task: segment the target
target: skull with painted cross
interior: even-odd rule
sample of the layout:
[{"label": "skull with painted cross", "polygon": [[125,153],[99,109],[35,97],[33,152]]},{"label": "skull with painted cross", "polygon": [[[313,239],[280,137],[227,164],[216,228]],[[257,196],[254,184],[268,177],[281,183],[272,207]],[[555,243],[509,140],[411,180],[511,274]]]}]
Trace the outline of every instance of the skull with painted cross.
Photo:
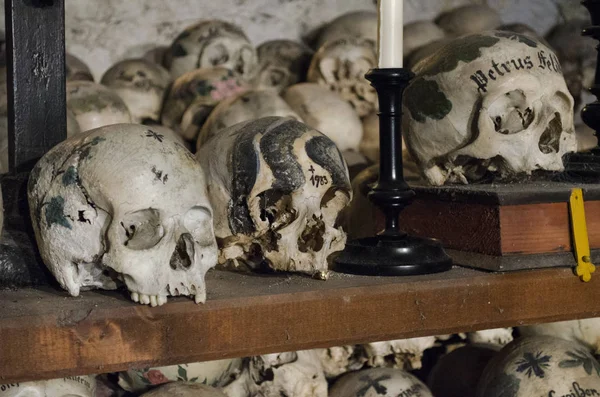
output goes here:
[{"label": "skull with painted cross", "polygon": [[288,117],[266,117],[257,120],[242,122],[221,131],[206,142],[198,151],[197,157],[207,174],[209,195],[215,211],[215,232],[220,245],[220,263],[244,264],[255,269],[265,264],[273,270],[297,272],[326,277],[328,265],[327,259],[330,254],[343,249],[347,236],[337,224],[338,215],[351,200],[351,190],[346,163],[338,149],[329,138],[305,124]]},{"label": "skull with painted cross", "polygon": [[218,250],[212,226],[212,211],[207,193],[204,173],[192,154],[180,143],[145,126],[136,124],[114,124],[73,136],[50,150],[35,166],[30,176],[28,190],[31,217],[41,257],[61,286],[74,296],[84,289],[95,288],[114,289],[120,281],[126,285],[134,301],[155,306],[165,303],[169,295],[191,295],[197,303],[205,301],[206,295],[204,276],[207,271],[216,264]]},{"label": "skull with painted cross", "polygon": [[476,397],[525,397],[538,396],[559,397],[600,396],[600,365],[586,347],[575,342],[544,336],[520,338],[502,349],[486,366],[477,388]]},{"label": "skull with painted cross", "polygon": [[441,185],[447,182],[469,183],[480,180],[490,173],[502,178],[510,178],[520,174],[530,174],[535,170],[563,171],[562,155],[577,149],[573,123],[573,98],[567,89],[558,59],[552,50],[533,38],[511,32],[491,31],[455,39],[415,66],[416,77],[405,91],[404,102],[406,141],[409,150],[426,179],[433,185]]}]

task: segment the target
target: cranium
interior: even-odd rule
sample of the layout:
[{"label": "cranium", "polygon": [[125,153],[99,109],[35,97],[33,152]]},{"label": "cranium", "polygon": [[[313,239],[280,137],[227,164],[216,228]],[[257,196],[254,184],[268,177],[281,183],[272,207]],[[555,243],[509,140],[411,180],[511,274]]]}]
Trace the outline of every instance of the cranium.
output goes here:
[{"label": "cranium", "polygon": [[191,153],[181,145],[145,126],[134,124],[117,124],[96,129],[71,137],[51,150],[37,163],[29,179],[28,194],[32,221],[42,259],[61,285],[74,297],[83,289],[93,287],[109,289],[115,288],[117,280],[124,282],[134,301],[155,306],[165,303],[168,295],[194,295],[196,302],[204,302],[206,295],[204,276],[208,269],[216,264],[217,247],[212,227],[212,211],[207,194],[203,171]]},{"label": "cranium", "polygon": [[235,377],[241,369],[242,359],[226,359],[221,360],[160,367],[155,367],[140,369],[131,369],[126,372],[119,373],[119,385],[126,391],[138,394],[145,392],[157,385],[165,383],[180,381],[202,383],[209,386],[216,387],[220,387],[224,386],[230,382],[232,377]]},{"label": "cranium", "polygon": [[506,24],[501,26],[497,28],[497,30],[506,31],[517,33],[535,38],[535,39],[543,42],[544,39],[539,35],[535,29],[528,25],[520,23],[512,23]]},{"label": "cranium", "polygon": [[343,38],[350,37],[369,40],[373,43],[377,43],[377,30],[378,18],[376,12],[368,11],[355,11],[340,16],[327,24],[320,33],[315,48],[319,48],[327,42],[337,40]]},{"label": "cranium", "polygon": [[499,328],[497,329],[491,329],[478,331],[467,334],[467,337],[470,342],[476,344],[487,344],[503,346],[513,341],[513,328]]},{"label": "cranium", "polygon": [[476,397],[498,397],[503,396],[520,397],[543,396],[591,396],[600,394],[600,365],[585,347],[574,342],[556,338],[539,336],[518,339],[505,347],[488,363],[479,382]]},{"label": "cranium", "polygon": [[175,397],[173,396],[182,397],[227,397],[221,390],[199,383],[183,382],[176,382],[161,386],[143,394],[144,397]]},{"label": "cranium", "polygon": [[57,379],[19,383],[13,383],[0,385],[0,396],[5,397],[95,397],[96,385],[96,380],[94,375],[88,376],[73,376]]},{"label": "cranium", "polygon": [[488,362],[496,355],[500,348],[494,345],[475,344],[461,347],[441,357],[437,362],[431,371],[427,380],[427,384],[435,396],[454,397],[475,397],[478,382]]},{"label": "cranium", "polygon": [[247,90],[249,86],[242,81],[239,75],[232,71],[221,67],[198,69],[180,76],[173,84],[165,101],[162,114],[162,122],[166,125],[179,131],[186,140],[193,141],[197,138],[201,128],[216,105],[226,99],[237,95]]},{"label": "cranium", "polygon": [[81,131],[85,131],[112,124],[125,123],[131,123],[131,116],[126,104],[117,93],[102,85],[87,81],[73,81],[67,83],[66,91],[67,107],[73,114],[80,127]]},{"label": "cranium", "polygon": [[329,137],[336,145],[340,151],[345,152],[349,150],[358,151],[363,134],[361,122],[355,110],[336,93],[331,91],[324,87],[314,83],[300,83],[288,88],[283,95],[284,99],[305,123]]},{"label": "cranium", "polygon": [[410,70],[414,70],[417,64],[421,61],[436,53],[443,47],[452,41],[452,39],[447,38],[443,39],[434,41],[415,50],[407,57],[406,61],[406,65]]},{"label": "cranium", "polygon": [[85,63],[75,56],[66,52],[65,56],[66,70],[66,78],[67,82],[72,81],[89,81],[93,82],[94,79],[89,68]]},{"label": "cranium", "polygon": [[436,19],[436,23],[445,31],[447,35],[455,37],[470,34],[491,30],[498,28],[502,23],[501,17],[497,11],[485,5],[479,4],[472,4],[458,7],[442,14]]},{"label": "cranium", "polygon": [[362,368],[367,360],[360,347],[348,346],[339,346],[330,348],[317,350],[326,378],[330,379],[335,378],[347,372],[360,369]]},{"label": "cranium", "polygon": [[198,149],[208,140],[222,129],[244,121],[257,119],[268,116],[291,117],[297,120],[302,121],[299,115],[295,113],[285,101],[281,98],[277,92],[270,90],[251,90],[223,101],[217,105],[208,118],[203,126],[198,139],[197,144]]},{"label": "cranium", "polygon": [[300,82],[304,80],[308,70],[313,54],[312,50],[305,46],[304,44],[289,40],[272,40],[261,44],[257,49],[259,64],[259,70],[256,82],[256,87],[260,89],[271,89],[280,92],[287,87]]},{"label": "cranium", "polygon": [[418,64],[415,70],[417,75],[404,93],[405,141],[409,150],[423,174],[432,185],[443,185],[446,181],[466,183],[479,180],[489,172],[505,178],[520,174],[531,174],[534,170],[563,171],[562,155],[577,148],[573,124],[573,99],[566,86],[557,57],[550,49],[530,37],[508,32],[493,31],[458,38]]},{"label": "cranium", "polygon": [[436,24],[430,21],[416,21],[406,24],[404,27],[404,41],[403,52],[405,58],[411,55],[416,50],[428,44],[442,39],[446,36],[443,30]]},{"label": "cranium", "polygon": [[562,67],[566,82],[569,90],[575,99],[575,108],[577,115],[582,106],[589,102],[581,96],[593,85],[596,69],[597,54],[596,47],[596,41],[590,37],[582,36],[582,30],[590,25],[590,22],[583,20],[572,20],[555,26],[547,35],[546,38],[551,48],[555,50]]},{"label": "cranium", "polygon": [[187,72],[200,68],[221,66],[239,73],[246,80],[251,80],[256,72],[257,60],[256,50],[251,44],[241,28],[230,23],[218,20],[205,20],[187,28],[175,39],[165,57],[165,65],[171,73],[173,80]]},{"label": "cranium", "polygon": [[422,358],[424,351],[434,346],[436,342],[436,338],[432,336],[430,337],[425,337],[369,343],[363,346],[368,358],[367,366],[376,367],[388,366],[402,369],[411,370],[420,369],[422,365]]},{"label": "cranium", "polygon": [[296,352],[253,357],[247,360],[240,377],[227,386],[223,390],[228,397],[286,396],[291,397],[327,397],[327,384],[317,351],[300,351]]},{"label": "cranium", "polygon": [[338,379],[331,389],[329,395],[331,397],[361,397],[372,396],[395,397],[406,396],[433,397],[426,385],[409,373],[398,369],[384,368],[372,368],[347,374]]},{"label": "cranium", "polygon": [[539,335],[551,336],[574,341],[584,345],[596,355],[600,355],[600,318],[591,318],[589,319],[575,320],[519,327],[520,334],[524,336],[541,336]]},{"label": "cranium", "polygon": [[335,225],[338,214],[349,202],[351,194],[346,165],[339,151],[330,139],[306,125],[291,118],[268,117],[257,120],[240,123],[221,131],[201,147],[197,155],[207,174],[209,185],[208,189],[215,212],[215,231],[220,243],[220,263],[232,260],[234,264],[241,262],[255,268],[264,262],[273,269],[323,275],[327,273],[327,257],[332,253],[343,249],[346,238],[345,233]]},{"label": "cranium", "polygon": [[377,66],[376,55],[372,41],[356,38],[343,38],[325,43],[313,57],[307,76],[308,82],[321,84],[336,92],[353,106],[361,117],[367,115],[377,109],[377,96],[375,90],[364,77],[369,70]]},{"label": "cranium", "polygon": [[136,123],[144,123],[149,120],[156,122],[160,119],[160,114],[165,93],[170,83],[170,74],[162,67],[143,59],[130,59],[119,62],[106,71],[101,80],[102,84],[110,88],[120,96],[127,106],[131,114],[132,121]]}]

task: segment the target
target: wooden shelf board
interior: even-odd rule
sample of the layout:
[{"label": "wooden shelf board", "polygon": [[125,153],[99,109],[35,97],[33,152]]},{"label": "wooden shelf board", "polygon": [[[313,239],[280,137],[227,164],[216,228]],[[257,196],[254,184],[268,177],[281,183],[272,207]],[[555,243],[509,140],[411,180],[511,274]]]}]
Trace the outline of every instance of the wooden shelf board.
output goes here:
[{"label": "wooden shelf board", "polygon": [[211,271],[207,279],[209,295],[207,304],[197,305],[187,298],[172,298],[164,307],[152,308],[135,304],[120,292],[92,291],[75,298],[66,296],[64,292],[48,288],[0,291],[0,383],[55,378],[64,376],[111,372],[152,365],[167,365],[234,357],[432,335],[436,335],[534,323],[600,316],[600,277],[596,276],[590,283],[581,283],[569,269],[548,269],[505,274],[495,274],[455,267],[451,272],[429,276],[401,278],[364,277],[335,274],[327,281],[285,275],[263,276]]}]

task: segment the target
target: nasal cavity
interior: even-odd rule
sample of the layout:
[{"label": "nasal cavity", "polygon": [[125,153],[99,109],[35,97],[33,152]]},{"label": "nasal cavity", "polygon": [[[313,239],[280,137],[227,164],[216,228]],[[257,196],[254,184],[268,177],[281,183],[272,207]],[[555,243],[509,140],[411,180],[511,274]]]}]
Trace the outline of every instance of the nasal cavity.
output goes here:
[{"label": "nasal cavity", "polygon": [[560,148],[560,138],[563,131],[563,127],[561,117],[559,113],[555,113],[555,115],[542,135],[541,134],[540,140],[538,145],[541,152],[545,154],[558,153]]},{"label": "nasal cavity", "polygon": [[178,240],[174,251],[171,257],[170,262],[170,267],[174,270],[186,270],[190,268],[192,264],[194,256],[194,241],[190,233],[185,233],[180,236]]}]

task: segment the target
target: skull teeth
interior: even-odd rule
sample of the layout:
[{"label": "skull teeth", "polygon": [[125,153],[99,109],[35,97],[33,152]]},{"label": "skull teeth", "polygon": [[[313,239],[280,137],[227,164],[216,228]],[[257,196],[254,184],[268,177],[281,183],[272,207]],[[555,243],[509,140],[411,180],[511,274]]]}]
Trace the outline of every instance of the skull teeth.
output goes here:
[{"label": "skull teeth", "polygon": [[142,294],[135,292],[131,292],[131,299],[135,302],[142,304],[149,305],[153,307],[160,306],[167,302],[167,297],[159,295],[148,295]]}]

